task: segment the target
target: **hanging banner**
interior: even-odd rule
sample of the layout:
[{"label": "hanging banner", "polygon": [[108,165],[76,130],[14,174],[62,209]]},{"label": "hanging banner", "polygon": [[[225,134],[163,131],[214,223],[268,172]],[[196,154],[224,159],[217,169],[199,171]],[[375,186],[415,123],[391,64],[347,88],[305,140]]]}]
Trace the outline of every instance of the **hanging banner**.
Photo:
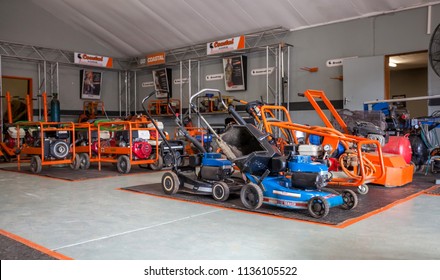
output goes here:
[{"label": "hanging banner", "polygon": [[224,76],[222,73],[218,73],[220,74],[214,74],[206,75],[205,78],[206,81],[209,81],[222,80]]},{"label": "hanging banner", "polygon": [[269,74],[269,75],[273,73],[274,67],[268,67],[270,68],[266,68],[252,69],[251,71],[251,75],[254,76],[264,75]]},{"label": "hanging banner", "polygon": [[102,67],[111,68],[113,67],[113,59],[109,57],[80,53],[75,52],[74,55],[74,63],[77,64],[85,65]]},{"label": "hanging banner", "polygon": [[156,53],[148,55],[147,54],[146,61],[147,65],[149,66],[154,65],[165,64],[165,52],[158,52],[160,53]]},{"label": "hanging banner", "polygon": [[227,52],[243,49],[245,48],[245,36],[243,35],[241,36],[235,37],[217,41],[207,43],[207,55],[209,55]]}]

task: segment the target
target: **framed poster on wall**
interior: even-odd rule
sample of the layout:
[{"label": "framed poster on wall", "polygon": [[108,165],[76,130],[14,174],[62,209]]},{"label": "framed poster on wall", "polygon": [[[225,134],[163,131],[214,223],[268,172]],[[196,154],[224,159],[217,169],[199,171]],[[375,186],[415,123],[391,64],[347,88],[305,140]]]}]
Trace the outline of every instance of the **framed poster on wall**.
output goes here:
[{"label": "framed poster on wall", "polygon": [[224,78],[225,82],[225,87],[226,91],[233,91],[246,90],[246,72],[247,74],[246,56],[236,56],[232,57],[228,57],[223,59]]},{"label": "framed poster on wall", "polygon": [[164,69],[153,70],[152,72],[155,90],[156,92],[156,98],[168,98],[172,97],[171,73],[171,69],[167,68],[162,68]]},{"label": "framed poster on wall", "polygon": [[86,70],[82,69],[84,70],[80,70],[80,74],[81,88],[80,92],[81,94],[81,99],[101,99],[102,74],[102,72],[98,72],[90,70]]}]

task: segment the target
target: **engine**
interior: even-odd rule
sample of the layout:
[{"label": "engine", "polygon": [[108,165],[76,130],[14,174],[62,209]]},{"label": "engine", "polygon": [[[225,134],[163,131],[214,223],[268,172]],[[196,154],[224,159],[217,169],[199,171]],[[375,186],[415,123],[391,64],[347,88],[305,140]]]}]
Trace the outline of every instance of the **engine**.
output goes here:
[{"label": "engine", "polygon": [[[150,131],[146,130],[133,130],[132,133],[132,144],[131,148],[134,159],[148,159],[152,153],[153,149],[151,144],[147,141],[150,139]],[[121,147],[126,147],[130,145],[129,140],[129,131],[118,131],[116,133],[117,145]]]},{"label": "engine", "polygon": [[199,177],[205,180],[212,181],[220,181],[230,177],[232,174],[233,169],[232,166],[232,162],[226,159],[223,159],[219,153],[206,153],[202,155],[199,154],[193,155],[189,158],[190,162],[190,166],[195,167],[200,166],[200,170]]},{"label": "engine", "polygon": [[[315,161],[311,158],[317,154],[320,147],[313,145],[299,145],[299,147],[292,145],[286,145],[284,152],[287,157],[287,162],[288,172],[291,177],[291,186],[295,188],[308,189],[321,189],[325,187],[331,179],[331,174],[329,173],[327,165],[319,161]],[[300,152],[296,152],[297,149]]]},{"label": "engine", "polygon": [[141,141],[137,141],[133,142],[132,153],[133,151],[133,156],[137,159],[148,159],[150,156],[152,152],[152,147],[148,142],[144,140],[139,140]]},{"label": "engine", "polygon": [[5,143],[7,147],[12,149],[17,146],[17,142],[18,140],[20,144],[21,143],[26,134],[23,128],[20,128],[19,135],[18,134],[16,127],[9,127],[6,134],[5,133],[4,143]]}]

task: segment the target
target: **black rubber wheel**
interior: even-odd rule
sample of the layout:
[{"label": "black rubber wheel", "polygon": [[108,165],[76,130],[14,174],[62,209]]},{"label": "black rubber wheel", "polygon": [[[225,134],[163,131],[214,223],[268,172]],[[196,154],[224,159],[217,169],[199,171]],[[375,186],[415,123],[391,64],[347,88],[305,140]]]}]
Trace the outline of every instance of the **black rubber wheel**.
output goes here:
[{"label": "black rubber wheel", "polygon": [[30,168],[32,172],[33,173],[37,174],[41,172],[42,170],[42,162],[40,157],[35,155],[31,157],[30,164]]},{"label": "black rubber wheel", "polygon": [[259,186],[253,183],[249,183],[242,187],[240,194],[240,197],[241,201],[246,208],[256,210],[254,209],[258,209],[262,205],[263,201],[263,192]]},{"label": "black rubber wheel", "polygon": [[173,172],[165,172],[162,177],[162,188],[165,194],[172,195],[176,194],[178,192],[180,185],[180,181],[177,175]]},{"label": "black rubber wheel", "polygon": [[354,208],[357,206],[358,202],[358,198],[355,192],[351,190],[347,189],[345,190],[343,190],[341,194],[344,201],[344,204],[341,205],[341,208],[345,210],[349,210]]},{"label": "black rubber wheel", "polygon": [[368,185],[364,184],[359,186],[358,185],[357,192],[360,194],[364,195],[368,193],[369,189]]},{"label": "black rubber wheel", "polygon": [[330,207],[328,201],[324,198],[320,196],[316,196],[316,197],[311,198],[308,203],[308,210],[311,216],[318,219],[327,216],[329,212]]},{"label": "black rubber wheel", "polygon": [[[153,163],[152,163],[148,166],[154,171],[158,171],[162,170],[163,166],[163,159],[161,155],[159,155],[157,161]],[[153,155],[149,158],[153,158],[156,156],[154,155]]]},{"label": "black rubber wheel", "polygon": [[213,184],[212,189],[212,195],[215,201],[226,201],[229,197],[230,192],[229,187],[225,182],[217,182]]},{"label": "black rubber wheel", "polygon": [[72,163],[70,164],[70,168],[74,170],[78,170],[80,167],[81,161],[80,156],[79,154],[75,154],[75,156]]},{"label": "black rubber wheel", "polygon": [[131,165],[129,157],[126,155],[122,155],[118,157],[117,164],[117,168],[118,172],[125,174],[129,173],[131,169]]},{"label": "black rubber wheel", "polygon": [[66,158],[69,153],[69,146],[65,141],[61,140],[54,140],[50,145],[50,154],[57,159],[61,159]]},{"label": "black rubber wheel", "polygon": [[80,156],[80,169],[85,170],[87,170],[90,166],[90,155],[89,157],[88,153],[81,153]]}]

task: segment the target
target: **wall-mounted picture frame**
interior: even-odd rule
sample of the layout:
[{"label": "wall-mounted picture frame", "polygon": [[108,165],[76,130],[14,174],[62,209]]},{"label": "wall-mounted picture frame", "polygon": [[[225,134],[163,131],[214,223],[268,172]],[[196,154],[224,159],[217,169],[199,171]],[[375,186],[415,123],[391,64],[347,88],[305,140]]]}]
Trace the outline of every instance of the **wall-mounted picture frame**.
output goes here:
[{"label": "wall-mounted picture frame", "polygon": [[247,56],[235,56],[231,57],[223,58],[223,66],[224,72],[225,90],[228,91],[237,91],[246,90],[247,66]]},{"label": "wall-mounted picture frame", "polygon": [[80,93],[80,98],[83,99],[97,99],[97,100],[101,99],[101,95],[102,81],[103,74],[102,72],[90,70],[83,69],[81,70],[80,71],[80,81],[81,86]]},{"label": "wall-mounted picture frame", "polygon": [[153,70],[152,72],[154,85],[156,93],[156,98],[171,98],[172,96],[172,83],[171,85],[172,76],[171,78],[172,73],[171,69],[167,68],[162,69]]}]

